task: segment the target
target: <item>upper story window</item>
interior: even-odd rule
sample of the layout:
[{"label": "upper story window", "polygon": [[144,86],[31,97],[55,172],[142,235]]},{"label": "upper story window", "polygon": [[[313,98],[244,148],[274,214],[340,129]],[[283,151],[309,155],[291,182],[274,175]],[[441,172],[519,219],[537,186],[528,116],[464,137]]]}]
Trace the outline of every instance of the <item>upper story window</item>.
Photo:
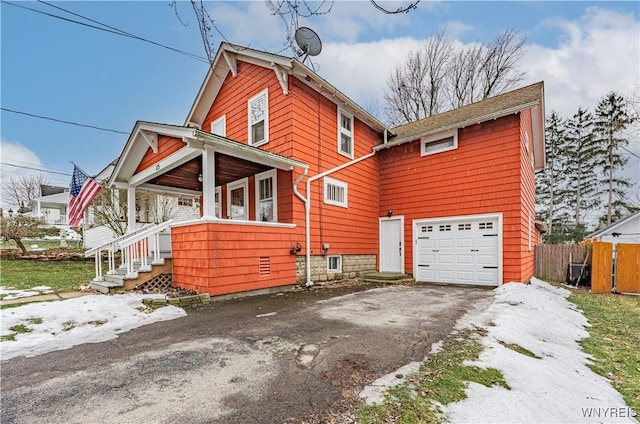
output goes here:
[{"label": "upper story window", "polygon": [[353,115],[338,107],[338,152],[350,158],[353,158],[354,144],[354,134],[353,130],[354,124],[354,120]]},{"label": "upper story window", "polygon": [[324,203],[344,207],[348,207],[347,200],[347,190],[348,188],[347,183],[340,181],[327,177],[324,177]]},{"label": "upper story window", "polygon": [[226,136],[226,115],[223,115],[211,123],[211,133],[222,136]]},{"label": "upper story window", "polygon": [[458,145],[457,129],[446,131],[427,136],[421,138],[421,156],[429,155],[447,151],[457,149]]},{"label": "upper story window", "polygon": [[268,142],[268,90],[266,89],[248,100],[248,114],[249,118],[248,139],[249,145],[257,146]]},{"label": "upper story window", "polygon": [[264,172],[255,176],[256,186],[256,216],[258,221],[277,222],[277,173],[276,169]]}]

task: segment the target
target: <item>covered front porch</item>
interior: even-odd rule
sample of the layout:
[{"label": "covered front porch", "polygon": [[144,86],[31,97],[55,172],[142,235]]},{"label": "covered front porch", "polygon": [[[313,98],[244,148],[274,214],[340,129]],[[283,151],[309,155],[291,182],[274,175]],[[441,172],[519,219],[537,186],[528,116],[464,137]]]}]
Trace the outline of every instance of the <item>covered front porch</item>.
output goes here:
[{"label": "covered front porch", "polygon": [[[122,262],[120,266],[110,265],[106,275],[124,274],[126,278],[139,278],[141,273],[150,271],[155,263],[165,262],[166,257],[172,259],[173,285],[215,295],[294,284],[296,280],[296,247],[304,242],[304,228],[297,226],[293,218],[294,202],[301,202],[294,193],[297,184],[306,171],[307,165],[291,159],[194,128],[138,122],[114,170],[108,186],[127,190],[128,234],[104,247],[103,251],[121,252]],[[139,191],[173,194],[194,201],[200,211],[200,218],[188,221],[159,223],[141,230],[136,228],[135,193]],[[162,242],[154,241],[160,235],[169,240]],[[96,279],[106,278],[97,274]]]}]

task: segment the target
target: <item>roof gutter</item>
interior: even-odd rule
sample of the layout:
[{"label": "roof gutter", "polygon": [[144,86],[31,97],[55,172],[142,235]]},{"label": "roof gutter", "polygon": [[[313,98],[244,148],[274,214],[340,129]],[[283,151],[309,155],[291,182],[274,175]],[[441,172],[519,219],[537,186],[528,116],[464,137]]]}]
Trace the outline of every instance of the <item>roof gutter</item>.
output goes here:
[{"label": "roof gutter", "polygon": [[384,144],[378,145],[373,148],[376,151],[403,144],[414,141],[425,136],[453,129],[461,128],[496,119],[513,114],[540,104],[537,100],[486,115],[476,118],[452,124],[409,136],[402,137],[397,140],[390,141]]},{"label": "roof gutter", "polygon": [[307,173],[307,169],[305,168],[302,175],[296,179],[293,185],[294,194],[305,204],[305,254],[306,270],[305,268],[306,280],[305,287],[310,287],[314,284],[311,278],[311,247],[310,220],[311,198],[311,183],[319,179],[370,158],[376,154],[375,150],[370,153],[323,172],[307,179],[306,184],[306,197],[299,193],[297,186],[298,184]]}]

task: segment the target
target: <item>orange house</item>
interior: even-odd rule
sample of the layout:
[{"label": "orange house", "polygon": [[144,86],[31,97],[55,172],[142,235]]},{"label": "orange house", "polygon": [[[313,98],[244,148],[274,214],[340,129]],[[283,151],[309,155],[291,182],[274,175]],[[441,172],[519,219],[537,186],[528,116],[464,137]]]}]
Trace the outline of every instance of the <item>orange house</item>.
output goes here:
[{"label": "orange house", "polygon": [[[534,171],[544,166],[544,126],[543,83],[539,83],[397,128],[389,128],[297,60],[223,42],[183,125],[137,122],[114,169],[109,186],[127,190],[130,235],[118,241],[127,261],[138,257],[124,248],[136,244],[135,252],[152,252],[152,235],[169,230],[174,285],[215,295],[353,277],[367,271],[411,273],[417,281],[490,285],[527,280],[533,273],[533,246],[540,242],[534,223]],[[200,205],[200,220],[161,223],[156,229],[135,230],[135,193],[139,190],[190,197]],[[151,267],[144,258],[140,270]]]}]

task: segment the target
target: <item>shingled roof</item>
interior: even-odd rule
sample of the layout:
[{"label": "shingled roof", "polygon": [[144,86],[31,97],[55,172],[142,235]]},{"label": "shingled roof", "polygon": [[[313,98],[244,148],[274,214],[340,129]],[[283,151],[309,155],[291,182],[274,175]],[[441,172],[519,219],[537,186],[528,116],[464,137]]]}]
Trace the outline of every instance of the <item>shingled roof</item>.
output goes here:
[{"label": "shingled roof", "polygon": [[424,136],[451,129],[464,127],[508,115],[535,106],[543,106],[543,81],[534,84],[452,110],[390,129],[395,136],[389,139],[388,143],[378,146],[378,150],[418,139]]}]

